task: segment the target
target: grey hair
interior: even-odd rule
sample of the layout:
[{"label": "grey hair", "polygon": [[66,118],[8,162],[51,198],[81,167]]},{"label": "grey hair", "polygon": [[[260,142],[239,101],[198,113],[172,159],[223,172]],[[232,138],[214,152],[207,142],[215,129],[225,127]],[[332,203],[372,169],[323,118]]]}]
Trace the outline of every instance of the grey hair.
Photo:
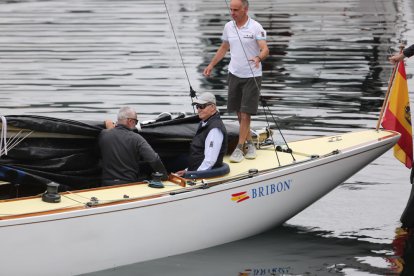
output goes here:
[{"label": "grey hair", "polygon": [[123,106],[125,107],[121,107],[118,113],[117,118],[119,120],[124,120],[128,118],[134,117],[136,113],[136,112],[133,108],[128,106]]},{"label": "grey hair", "polygon": [[240,0],[241,3],[244,8],[248,8],[249,6],[249,1],[247,0]]}]

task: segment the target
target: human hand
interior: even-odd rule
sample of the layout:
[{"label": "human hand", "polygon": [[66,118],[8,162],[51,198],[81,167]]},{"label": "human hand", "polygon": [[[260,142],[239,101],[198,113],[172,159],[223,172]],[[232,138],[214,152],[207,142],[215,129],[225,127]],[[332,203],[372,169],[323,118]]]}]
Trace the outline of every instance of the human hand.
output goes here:
[{"label": "human hand", "polygon": [[179,170],[181,171],[177,171],[175,174],[181,177],[182,176],[184,175],[185,171],[186,170]]},{"label": "human hand", "polygon": [[107,129],[111,129],[115,127],[116,126],[114,122],[111,120],[108,119],[104,121],[105,128]]},{"label": "human hand", "polygon": [[396,54],[390,57],[389,58],[390,63],[394,64],[398,62],[403,60],[405,57],[403,53],[398,53],[400,54]]},{"label": "human hand", "polygon": [[255,63],[255,67],[258,68],[259,68],[261,61],[260,57],[259,56],[255,56],[255,57],[249,60],[250,61]]},{"label": "human hand", "polygon": [[213,69],[213,65],[212,67],[210,64],[204,69],[203,74],[205,77],[210,77],[212,69]]}]

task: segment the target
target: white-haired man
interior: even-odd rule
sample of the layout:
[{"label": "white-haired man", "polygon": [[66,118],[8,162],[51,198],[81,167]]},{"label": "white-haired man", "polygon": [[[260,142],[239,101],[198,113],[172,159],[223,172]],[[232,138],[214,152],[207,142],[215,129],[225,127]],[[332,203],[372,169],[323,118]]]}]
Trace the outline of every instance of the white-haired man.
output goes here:
[{"label": "white-haired man", "polygon": [[110,129],[106,129],[101,132],[99,136],[99,143],[102,159],[102,186],[108,186],[135,182],[143,180],[142,177],[139,163],[144,162],[148,163],[154,171],[162,173],[164,180],[168,178],[168,174],[159,156],[142,136],[133,131],[138,122],[137,113],[133,108],[127,106],[119,109],[116,126]]},{"label": "white-haired man", "polygon": [[[216,107],[216,98],[212,93],[206,92],[196,99],[191,103],[196,106],[199,118],[201,119],[199,126],[190,146],[190,151],[187,171],[202,171],[223,166],[223,158],[227,150],[227,131],[220,117],[220,115]],[[181,170],[176,173],[177,175],[182,176],[187,170]]]}]

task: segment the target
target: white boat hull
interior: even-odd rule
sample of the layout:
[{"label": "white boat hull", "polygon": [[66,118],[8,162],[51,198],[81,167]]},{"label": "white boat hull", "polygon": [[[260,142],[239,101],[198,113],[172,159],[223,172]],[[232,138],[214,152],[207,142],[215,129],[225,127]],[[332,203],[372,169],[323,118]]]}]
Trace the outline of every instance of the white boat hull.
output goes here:
[{"label": "white boat hull", "polygon": [[[0,220],[0,237],[2,268],[2,275],[76,275],[197,250],[245,238],[262,232],[284,222],[304,209],[333,189],[393,146],[398,137],[390,138],[324,158],[317,158],[308,162],[298,163],[252,177],[226,183],[204,189],[145,200],[62,212]],[[234,199],[234,195],[245,191],[248,198],[237,203]]]}]

